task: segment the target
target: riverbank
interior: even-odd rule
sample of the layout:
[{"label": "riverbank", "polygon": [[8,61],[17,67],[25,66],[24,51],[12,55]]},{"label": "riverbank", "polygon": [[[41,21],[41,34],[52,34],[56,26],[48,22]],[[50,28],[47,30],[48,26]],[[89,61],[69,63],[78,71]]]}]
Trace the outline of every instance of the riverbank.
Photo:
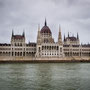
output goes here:
[{"label": "riverbank", "polygon": [[24,57],[3,57],[1,58],[0,56],[0,63],[73,63],[77,62],[75,63],[82,62],[87,62],[85,63],[90,62],[90,58],[84,57],[70,57],[64,58],[66,57],[62,58],[38,58]]},{"label": "riverbank", "polygon": [[90,63],[90,60],[26,60],[18,61],[12,60],[14,61],[9,60],[7,61],[0,61],[0,63]]},{"label": "riverbank", "polygon": [[0,63],[69,63],[67,62],[72,63],[73,63],[77,62],[75,63],[80,62],[90,62],[90,57],[69,57],[55,58],[54,57],[52,58],[47,57],[49,58],[40,58],[26,57],[0,57]]}]

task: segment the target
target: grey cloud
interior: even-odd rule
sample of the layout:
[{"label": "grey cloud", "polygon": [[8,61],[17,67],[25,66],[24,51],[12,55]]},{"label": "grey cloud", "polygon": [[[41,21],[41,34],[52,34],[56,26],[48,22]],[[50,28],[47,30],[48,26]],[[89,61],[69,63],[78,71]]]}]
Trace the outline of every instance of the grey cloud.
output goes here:
[{"label": "grey cloud", "polygon": [[[90,0],[36,0],[38,1],[34,0],[0,0],[0,38],[0,42],[9,42],[10,37],[12,29],[12,27],[15,31],[15,34],[22,33],[24,28],[26,32],[26,35],[27,41],[36,41],[37,29],[39,23],[42,29],[42,25],[43,27],[45,16],[47,19],[48,25],[51,29],[53,34],[54,39],[55,37],[55,41],[57,40],[58,30],[58,25],[61,24],[62,32],[62,34],[67,33],[69,31],[76,34],[78,32],[79,32],[81,41],[86,43],[86,42],[90,41],[90,39],[87,40],[87,37],[89,37],[90,30]],[[4,35],[4,39],[1,39],[3,37]],[[7,38],[8,36],[8,40]],[[83,37],[84,36],[86,37]]]}]

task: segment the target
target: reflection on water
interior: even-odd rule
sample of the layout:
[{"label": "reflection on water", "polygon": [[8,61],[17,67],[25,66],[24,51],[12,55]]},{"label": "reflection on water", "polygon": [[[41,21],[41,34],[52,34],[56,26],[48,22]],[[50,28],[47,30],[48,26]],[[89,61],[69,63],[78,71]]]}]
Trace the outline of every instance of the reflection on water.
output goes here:
[{"label": "reflection on water", "polygon": [[38,64],[0,64],[0,90],[90,90],[90,64],[88,63],[42,63]]}]

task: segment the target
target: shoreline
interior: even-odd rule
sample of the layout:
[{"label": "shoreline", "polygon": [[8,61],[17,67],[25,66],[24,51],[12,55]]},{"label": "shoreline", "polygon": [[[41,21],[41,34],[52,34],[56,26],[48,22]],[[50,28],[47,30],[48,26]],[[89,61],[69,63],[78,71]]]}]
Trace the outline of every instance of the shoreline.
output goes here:
[{"label": "shoreline", "polygon": [[90,63],[90,60],[17,60],[19,61],[15,60],[3,60],[5,61],[1,60],[0,59],[0,64],[3,63]]},{"label": "shoreline", "polygon": [[50,57],[46,58],[45,57],[43,58],[44,57],[39,58],[31,57],[0,57],[0,63],[83,63],[81,62],[85,63],[89,63],[90,61],[90,57],[70,57],[64,58],[66,57],[57,58],[53,57],[49,58]]}]

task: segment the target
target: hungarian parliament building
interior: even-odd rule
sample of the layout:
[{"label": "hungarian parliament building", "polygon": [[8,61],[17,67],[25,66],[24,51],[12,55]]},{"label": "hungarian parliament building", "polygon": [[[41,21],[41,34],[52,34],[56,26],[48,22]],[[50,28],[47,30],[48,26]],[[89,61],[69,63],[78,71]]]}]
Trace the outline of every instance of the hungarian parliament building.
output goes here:
[{"label": "hungarian parliament building", "polygon": [[4,43],[0,43],[0,57],[7,57],[5,56],[14,57],[21,57],[36,58],[61,58],[76,57],[89,57],[90,59],[90,44],[80,44],[80,41],[78,33],[76,37],[74,36],[70,36],[68,32],[67,38],[64,34],[64,39],[62,40],[61,28],[59,27],[58,37],[58,41],[56,42],[55,43],[53,36],[52,38],[52,33],[50,29],[47,24],[46,20],[45,19],[45,23],[41,30],[40,27],[38,27],[37,42],[35,43],[30,42],[28,43],[25,42],[25,32],[22,33],[22,35],[15,35],[13,29],[12,31],[11,42],[10,44]]}]

